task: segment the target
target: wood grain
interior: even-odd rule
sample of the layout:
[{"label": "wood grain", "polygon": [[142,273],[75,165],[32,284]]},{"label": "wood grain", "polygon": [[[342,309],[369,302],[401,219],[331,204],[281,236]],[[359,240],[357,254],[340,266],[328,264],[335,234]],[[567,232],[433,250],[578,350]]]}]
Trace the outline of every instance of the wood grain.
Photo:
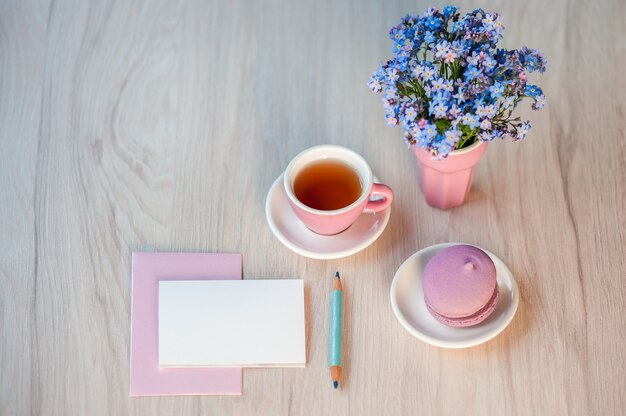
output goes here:
[{"label": "wood grain", "polygon": [[[365,86],[372,70],[391,54],[386,32],[403,14],[423,11],[430,3],[268,0],[115,2],[111,1],[0,1],[0,320],[0,415],[242,414],[263,415],[300,414],[495,414],[614,415],[626,413],[625,302],[626,189],[626,7],[623,1],[484,2],[480,7],[501,12],[505,23],[505,47],[535,46],[548,55],[548,71],[539,81],[550,101],[545,111],[530,114],[534,127],[524,144],[493,143],[478,168],[469,202],[446,212],[429,207],[417,190],[415,157],[402,145],[400,130],[386,127],[380,102]],[[130,298],[130,253],[134,250],[243,252],[245,278],[298,277],[305,279],[307,303],[307,369],[246,369],[242,397],[172,397],[129,399],[128,394]],[[390,225],[376,243],[352,257],[330,261],[303,259],[280,244],[265,223],[264,200],[270,186],[296,152],[321,142],[351,146],[369,160],[376,174],[396,190]],[[446,240],[478,244],[498,254],[510,266],[522,292],[517,316],[500,336],[481,346],[458,351],[435,348],[416,340],[401,327],[390,308],[389,289],[395,271],[414,251]],[[334,270],[340,270],[345,284],[346,350],[343,390],[333,393],[326,364],[329,289]]]}]

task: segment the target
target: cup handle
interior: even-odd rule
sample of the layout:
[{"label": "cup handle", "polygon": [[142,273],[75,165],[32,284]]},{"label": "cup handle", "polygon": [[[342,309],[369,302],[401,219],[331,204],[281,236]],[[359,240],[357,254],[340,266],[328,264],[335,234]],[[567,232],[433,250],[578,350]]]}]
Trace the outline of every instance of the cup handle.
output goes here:
[{"label": "cup handle", "polygon": [[381,199],[368,201],[363,212],[368,213],[374,213],[379,212],[389,207],[393,200],[393,193],[392,189],[388,186],[383,184],[374,183],[371,190],[370,196],[378,195],[384,197]]}]

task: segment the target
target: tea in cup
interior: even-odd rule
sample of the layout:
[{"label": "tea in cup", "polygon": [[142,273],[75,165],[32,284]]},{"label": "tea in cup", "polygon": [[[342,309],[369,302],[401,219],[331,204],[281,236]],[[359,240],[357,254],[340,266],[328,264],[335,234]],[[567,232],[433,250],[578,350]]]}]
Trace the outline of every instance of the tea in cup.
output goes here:
[{"label": "tea in cup", "polygon": [[[366,160],[357,153],[344,147],[333,145],[320,145],[305,150],[296,156],[288,165],[284,177],[284,186],[290,204],[298,218],[311,230],[321,235],[333,235],[342,232],[355,222],[362,213],[374,213],[387,209],[393,200],[393,192],[387,185],[374,183],[372,171]],[[370,198],[378,195],[376,201]]]}]

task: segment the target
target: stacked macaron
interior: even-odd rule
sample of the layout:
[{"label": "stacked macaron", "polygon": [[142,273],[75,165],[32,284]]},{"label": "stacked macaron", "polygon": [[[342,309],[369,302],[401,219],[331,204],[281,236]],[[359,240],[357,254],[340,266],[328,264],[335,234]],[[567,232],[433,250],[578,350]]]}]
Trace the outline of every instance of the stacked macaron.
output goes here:
[{"label": "stacked macaron", "polygon": [[498,300],[499,292],[496,277],[496,271],[494,263],[486,253],[476,247],[467,245],[455,245],[442,250],[433,257],[427,264],[424,271],[422,284],[426,306],[431,314],[438,320],[447,325],[457,327],[465,327],[478,324],[488,317],[494,310]]}]

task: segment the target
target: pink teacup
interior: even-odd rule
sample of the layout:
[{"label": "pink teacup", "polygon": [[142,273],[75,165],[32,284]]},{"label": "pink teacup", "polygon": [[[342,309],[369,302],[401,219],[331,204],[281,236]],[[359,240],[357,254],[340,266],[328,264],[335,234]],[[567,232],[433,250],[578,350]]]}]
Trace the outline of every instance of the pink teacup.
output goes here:
[{"label": "pink teacup", "polygon": [[[393,191],[386,185],[373,182],[373,176],[370,166],[364,158],[352,150],[337,145],[320,145],[305,150],[296,156],[287,166],[284,176],[284,187],[290,204],[298,218],[310,229],[318,234],[329,235],[340,233],[352,225],[362,213],[373,213],[381,211],[389,207],[393,199]],[[335,209],[328,210],[312,208],[299,200],[294,189],[295,182],[302,170],[317,162],[323,161],[336,162],[349,167],[358,176],[361,192],[357,199],[348,205]],[[372,201],[371,196],[383,197]]]}]

